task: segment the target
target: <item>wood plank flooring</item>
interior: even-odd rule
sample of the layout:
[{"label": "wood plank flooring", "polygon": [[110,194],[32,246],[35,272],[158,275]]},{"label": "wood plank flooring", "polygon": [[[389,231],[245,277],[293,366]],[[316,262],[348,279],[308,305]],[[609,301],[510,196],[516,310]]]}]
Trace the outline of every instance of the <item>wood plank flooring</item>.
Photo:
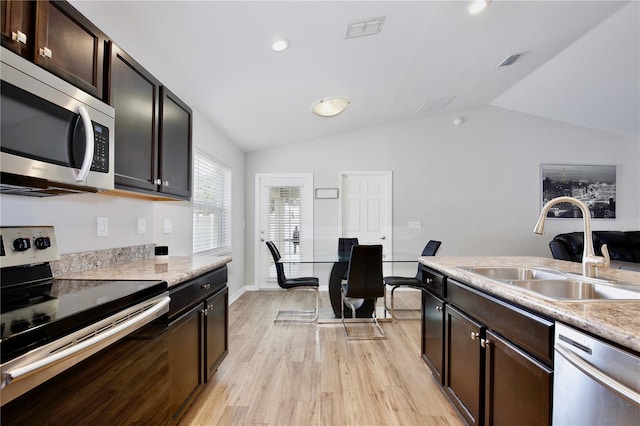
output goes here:
[{"label": "wood plank flooring", "polygon": [[[462,424],[435,381],[429,369],[420,357],[420,320],[386,322],[382,324],[387,336],[386,340],[347,341],[342,325],[272,323],[277,311],[281,309],[300,309],[311,304],[310,292],[259,291],[245,293],[229,308],[229,354],[179,424],[184,425],[456,425]],[[419,307],[419,292],[396,292],[396,306],[401,308],[403,303]],[[329,307],[328,295],[323,293],[320,306]]]}]

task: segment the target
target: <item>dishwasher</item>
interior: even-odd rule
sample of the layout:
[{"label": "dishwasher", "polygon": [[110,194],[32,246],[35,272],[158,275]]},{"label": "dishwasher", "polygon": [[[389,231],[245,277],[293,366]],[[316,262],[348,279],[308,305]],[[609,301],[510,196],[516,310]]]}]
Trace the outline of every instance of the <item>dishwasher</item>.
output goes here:
[{"label": "dishwasher", "polygon": [[640,357],[626,350],[621,349],[563,324],[556,323],[555,334],[554,384],[553,411],[553,425],[601,426],[606,425],[627,426],[640,425]]}]

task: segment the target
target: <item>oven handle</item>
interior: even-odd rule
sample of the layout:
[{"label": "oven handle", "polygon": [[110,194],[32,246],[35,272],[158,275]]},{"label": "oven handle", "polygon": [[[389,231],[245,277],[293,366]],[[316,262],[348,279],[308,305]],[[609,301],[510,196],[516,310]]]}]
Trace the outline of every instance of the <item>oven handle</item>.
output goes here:
[{"label": "oven handle", "polygon": [[560,344],[556,344],[555,347],[556,352],[566,359],[569,363],[598,383],[617,395],[636,406],[640,407],[640,394],[627,386],[610,377],[603,372],[573,353],[571,350],[566,348]]},{"label": "oven handle", "polygon": [[85,153],[81,167],[75,174],[76,181],[84,181],[88,174],[93,161],[94,153],[94,135],[92,121],[86,108],[81,104],[77,109],[77,110],[83,122],[85,129]]},{"label": "oven handle", "polygon": [[116,326],[96,336],[42,359],[21,367],[3,373],[2,387],[11,383],[17,381],[46,367],[53,364],[75,356],[81,352],[108,339],[118,340],[131,332],[131,328],[136,326],[166,308],[171,300],[169,296],[162,298],[152,307],[140,314],[123,322]]}]

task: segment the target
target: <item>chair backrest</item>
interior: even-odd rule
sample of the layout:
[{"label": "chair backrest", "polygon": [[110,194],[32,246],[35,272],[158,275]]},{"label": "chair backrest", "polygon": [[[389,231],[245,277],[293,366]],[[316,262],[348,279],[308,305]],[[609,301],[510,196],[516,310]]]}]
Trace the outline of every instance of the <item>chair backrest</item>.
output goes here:
[{"label": "chair backrest", "polygon": [[[438,250],[442,241],[430,240],[426,245],[423,250],[421,256],[434,256]],[[422,268],[419,263],[415,279],[422,281]]]},{"label": "chair backrest", "polygon": [[382,269],[382,245],[354,245],[352,249],[349,263],[346,296],[355,298],[372,299],[384,296],[384,285]]},{"label": "chair backrest", "polygon": [[340,261],[344,261],[348,260],[351,253],[351,247],[358,244],[358,238],[339,238],[338,247],[338,256]]},{"label": "chair backrest", "polygon": [[278,249],[272,241],[266,241],[266,244],[273,258],[276,269],[277,279],[279,286],[284,288],[284,285],[287,279],[284,272],[284,268],[282,262],[280,262],[281,256]]}]

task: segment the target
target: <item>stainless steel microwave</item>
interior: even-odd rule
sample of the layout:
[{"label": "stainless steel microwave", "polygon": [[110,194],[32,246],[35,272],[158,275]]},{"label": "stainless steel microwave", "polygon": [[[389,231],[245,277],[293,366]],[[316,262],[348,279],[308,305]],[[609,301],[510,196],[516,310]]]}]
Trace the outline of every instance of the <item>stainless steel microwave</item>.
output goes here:
[{"label": "stainless steel microwave", "polygon": [[79,192],[95,192],[114,189],[114,121],[115,113],[113,108],[36,65],[2,47],[0,59],[1,94],[0,105],[1,126],[0,131],[0,193],[42,196]]}]

